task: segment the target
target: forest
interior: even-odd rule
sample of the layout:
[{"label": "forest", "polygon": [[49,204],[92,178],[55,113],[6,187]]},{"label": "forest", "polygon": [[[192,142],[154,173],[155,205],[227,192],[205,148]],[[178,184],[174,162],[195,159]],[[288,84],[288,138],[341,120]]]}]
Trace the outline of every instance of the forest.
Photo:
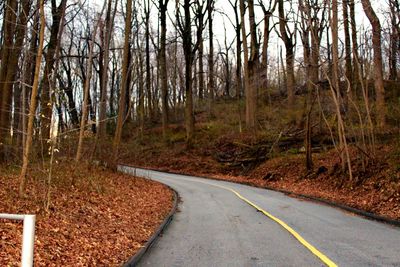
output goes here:
[{"label": "forest", "polygon": [[[0,197],[8,204],[0,211],[37,209],[44,214],[54,213],[59,190],[82,186],[83,190],[102,192],[113,184],[102,179],[102,171],[118,176],[114,171],[119,163],[189,174],[194,174],[261,186],[267,186],[328,199],[395,219],[400,219],[400,0],[348,0],[140,0],[2,0],[0,6],[0,174],[4,177]],[[33,196],[36,204],[25,204]],[[163,198],[162,206],[169,207]]]}]

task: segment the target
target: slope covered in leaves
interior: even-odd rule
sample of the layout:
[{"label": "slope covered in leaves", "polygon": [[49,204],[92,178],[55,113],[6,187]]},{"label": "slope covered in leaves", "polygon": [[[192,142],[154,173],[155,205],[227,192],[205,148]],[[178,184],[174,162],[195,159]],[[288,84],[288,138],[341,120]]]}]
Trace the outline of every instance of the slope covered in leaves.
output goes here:
[{"label": "slope covered in leaves", "polygon": [[313,139],[319,141],[313,145],[318,148],[313,155],[314,166],[312,171],[307,171],[305,167],[305,155],[302,149],[303,143],[303,138],[289,135],[283,136],[277,134],[272,137],[261,134],[255,136],[244,133],[236,133],[228,128],[226,123],[216,125],[214,121],[209,123],[198,123],[195,142],[192,148],[188,149],[184,141],[184,129],[178,126],[170,127],[166,142],[159,139],[160,134],[157,128],[149,129],[142,138],[135,138],[124,152],[124,162],[133,165],[180,173],[196,175],[233,181],[263,187],[270,187],[326,199],[360,209],[399,220],[400,216],[400,177],[399,158],[400,144],[396,137],[387,136],[389,144],[381,144],[377,145],[375,157],[369,156],[367,165],[363,164],[357,147],[351,145],[350,150],[354,180],[350,181],[348,173],[341,168],[341,162],[337,152],[329,143],[325,145],[327,138],[320,138],[316,135]]},{"label": "slope covered in leaves", "polygon": [[[28,186],[27,197],[22,199],[18,195],[18,181],[17,170],[1,168],[0,191],[0,213],[26,213],[37,214],[35,249],[35,266],[119,266],[137,251],[144,244],[171,209],[173,197],[172,192],[166,187],[156,182],[112,172],[99,167],[95,167],[85,164],[69,164],[65,162],[54,165],[53,183],[51,189],[51,199],[49,211],[45,210],[44,201],[47,190],[45,183],[48,174],[33,170]],[[19,266],[22,228],[22,223],[5,220],[0,220],[0,266]]]}]

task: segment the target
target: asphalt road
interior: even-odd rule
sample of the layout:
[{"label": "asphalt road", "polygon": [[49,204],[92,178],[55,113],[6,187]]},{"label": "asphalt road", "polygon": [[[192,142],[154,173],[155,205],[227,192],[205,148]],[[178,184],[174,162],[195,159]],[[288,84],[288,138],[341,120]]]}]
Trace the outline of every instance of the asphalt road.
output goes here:
[{"label": "asphalt road", "polygon": [[365,219],[332,207],[289,197],[281,193],[228,182],[210,180],[201,178],[130,168],[124,171],[161,182],[170,186],[178,192],[182,200],[172,222],[163,234],[141,260],[140,266],[325,266],[326,264],[281,225],[247,203],[244,199],[256,205],[261,209],[280,219],[317,250],[320,254],[339,266],[400,266],[400,228]]}]

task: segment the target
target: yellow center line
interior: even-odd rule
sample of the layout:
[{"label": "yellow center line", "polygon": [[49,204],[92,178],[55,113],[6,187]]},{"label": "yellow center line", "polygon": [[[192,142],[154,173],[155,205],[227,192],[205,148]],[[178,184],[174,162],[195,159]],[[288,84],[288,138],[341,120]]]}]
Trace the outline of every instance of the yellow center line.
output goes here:
[{"label": "yellow center line", "polygon": [[[337,264],[331,260],[325,255],[312,245],[308,242],[298,233],[292,228],[283,221],[266,211],[243,196],[233,189],[225,186],[215,184],[202,181],[196,181],[191,179],[188,181],[193,181],[218,187],[231,192],[235,194],[239,198],[247,203],[277,223],[281,226],[293,236],[305,247],[321,260],[325,264],[330,267],[337,267]],[[189,179],[184,179],[187,180]]]}]

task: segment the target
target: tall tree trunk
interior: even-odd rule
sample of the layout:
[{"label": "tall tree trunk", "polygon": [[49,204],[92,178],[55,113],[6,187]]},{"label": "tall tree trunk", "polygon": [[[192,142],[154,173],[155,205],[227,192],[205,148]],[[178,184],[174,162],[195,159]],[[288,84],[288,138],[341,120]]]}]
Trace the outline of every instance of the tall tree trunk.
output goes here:
[{"label": "tall tree trunk", "polygon": [[192,42],[191,19],[191,5],[190,0],[184,0],[184,19],[183,46],[185,58],[185,94],[186,98],[185,107],[186,134],[186,141],[188,148],[192,147],[193,138],[194,132],[194,121],[193,102],[192,73],[192,69],[194,58],[192,47]]},{"label": "tall tree trunk", "polygon": [[[247,37],[246,29],[245,14],[245,7],[244,0],[240,0],[240,8],[241,26],[242,38],[244,57],[244,90],[246,95],[246,99],[248,98],[251,85],[250,84],[249,69],[249,65]],[[246,121],[246,126],[250,128],[255,125],[250,124],[252,123],[250,116],[249,118],[249,113],[247,109],[248,109],[246,104]],[[247,99],[245,103],[247,104]]]},{"label": "tall tree trunk", "polygon": [[150,54],[150,1],[148,0],[144,0],[145,6],[145,11],[144,9],[145,15],[145,53],[146,75],[146,90],[147,98],[148,110],[149,118],[152,119],[154,114],[152,113],[154,112],[153,101],[151,86],[151,75]]},{"label": "tall tree trunk", "polygon": [[339,85],[339,61],[338,44],[339,40],[338,33],[338,0],[332,0],[331,10],[332,14],[331,24],[332,38],[332,57],[333,63],[331,89],[332,95],[335,105],[338,124],[339,150],[341,154],[342,165],[343,171],[347,163],[348,168],[350,181],[354,180],[353,179],[352,174],[351,163],[347,143],[344,124],[341,112],[341,102],[340,104],[341,99]]},{"label": "tall tree trunk", "polygon": [[98,20],[94,28],[93,34],[90,39],[89,46],[87,68],[86,78],[84,86],[84,97],[82,105],[82,114],[80,126],[79,137],[77,148],[77,152],[76,154],[75,161],[78,162],[81,160],[83,143],[84,133],[86,126],[86,122],[88,115],[88,102],[90,86],[90,83],[92,75],[93,57],[93,53],[94,45],[98,29],[103,11],[105,7],[104,3],[103,9],[100,14]]},{"label": "tall tree trunk", "polygon": [[129,59],[130,39],[132,24],[131,20],[132,16],[132,0],[128,0],[127,3],[125,23],[125,29],[124,44],[123,53],[122,76],[122,85],[120,88],[119,106],[118,113],[117,124],[114,138],[113,143],[113,151],[112,164],[115,165],[117,164],[119,148],[122,133],[122,129],[124,121],[125,107],[125,101],[127,85],[129,65]]},{"label": "tall tree trunk", "polygon": [[108,4],[106,16],[104,29],[102,31],[102,52],[101,50],[102,59],[100,63],[100,92],[99,115],[99,125],[97,134],[100,139],[104,137],[106,133],[106,127],[107,123],[106,121],[107,113],[106,115],[107,105],[107,97],[108,77],[109,55],[110,51],[109,50],[110,43],[112,34],[113,22],[116,10],[116,6],[118,1],[115,0],[113,15],[111,14],[112,4],[112,0],[108,0]]},{"label": "tall tree trunk", "polygon": [[346,75],[349,80],[353,85],[354,83],[354,79],[351,56],[351,43],[350,39],[349,20],[349,16],[348,12],[349,0],[343,0],[342,2],[343,16],[344,31],[345,41],[345,65]]},{"label": "tall tree trunk", "polygon": [[259,0],[259,4],[260,4],[263,11],[264,17],[264,32],[263,39],[262,56],[261,65],[262,71],[262,75],[261,79],[262,81],[262,85],[261,100],[266,103],[271,101],[269,92],[268,87],[268,60],[269,62],[268,56],[268,52],[270,35],[271,31],[270,26],[271,18],[276,7],[277,1],[270,0],[268,8],[265,7],[263,1]]},{"label": "tall tree trunk", "polygon": [[294,103],[294,88],[295,84],[294,71],[294,50],[295,46],[294,39],[295,33],[289,32],[289,28],[287,24],[287,20],[285,15],[284,2],[283,0],[278,0],[279,22],[279,28],[282,39],[285,45],[286,51],[286,75],[287,83],[286,85],[287,89],[287,93],[288,103],[289,107],[292,107]]},{"label": "tall tree trunk", "polygon": [[384,127],[386,123],[385,122],[386,113],[385,100],[385,93],[383,81],[383,69],[381,41],[381,25],[378,17],[373,9],[369,0],[361,0],[362,5],[365,13],[369,20],[371,24],[373,33],[372,39],[374,55],[374,79],[376,98],[377,123],[379,127]]},{"label": "tall tree trunk", "polygon": [[21,85],[15,85],[15,81],[17,76],[17,72],[21,69],[18,65],[18,61],[21,54],[26,34],[28,17],[30,12],[31,2],[30,0],[21,1],[17,22],[15,29],[15,40],[12,47],[10,51],[11,51],[6,67],[7,71],[5,82],[2,89],[3,91],[3,101],[2,106],[1,129],[8,129],[10,126],[11,113],[12,93],[14,88],[14,126],[13,132],[17,139],[22,140],[22,132],[18,131],[18,126],[20,117],[21,109]]},{"label": "tall tree trunk", "polygon": [[214,0],[207,0],[208,23],[209,41],[209,45],[208,66],[208,96],[211,106],[211,103],[214,98],[214,48],[213,41],[214,37],[213,30],[213,16],[214,4]]},{"label": "tall tree trunk", "polygon": [[399,22],[400,14],[398,14],[400,11],[400,2],[397,0],[389,0],[391,19],[391,28],[390,41],[389,64],[389,79],[394,81],[398,80],[397,68],[398,62],[398,56],[400,56],[400,20]]},{"label": "tall tree trunk", "polygon": [[66,5],[67,0],[62,0],[57,8],[55,0],[51,0],[52,12],[52,21],[51,32],[49,42],[47,46],[47,51],[45,55],[45,64],[43,77],[40,84],[41,92],[41,134],[43,142],[43,148],[46,153],[48,150],[49,144],[47,141],[50,137],[51,123],[53,106],[51,96],[53,93],[50,89],[51,87],[53,71],[56,60],[56,53],[60,40],[60,26],[63,21]]},{"label": "tall tree trunk", "polygon": [[160,58],[159,56],[160,64],[160,72],[162,100],[162,117],[163,135],[165,139],[168,122],[168,79],[167,74],[166,51],[166,16],[167,10],[168,0],[159,0],[160,20],[161,29],[160,44]]},{"label": "tall tree trunk", "polygon": [[240,101],[241,94],[242,90],[242,64],[241,55],[242,51],[241,44],[241,25],[238,8],[237,3],[238,0],[235,0],[235,5],[232,5],[235,15],[235,19],[236,27],[235,25],[236,41],[236,92],[236,96],[238,101]]},{"label": "tall tree trunk", "polygon": [[353,63],[353,67],[352,74],[353,72],[352,88],[355,94],[357,93],[358,83],[356,77],[358,77],[359,69],[359,62],[358,49],[357,30],[355,14],[355,4],[354,0],[345,0],[349,2],[348,3],[350,14],[351,33],[352,53],[353,57],[352,60],[354,64]]},{"label": "tall tree trunk", "polygon": [[248,0],[249,17],[250,37],[251,42],[250,45],[250,57],[248,61],[249,86],[246,92],[246,125],[248,129],[255,130],[256,128],[256,123],[257,101],[257,94],[259,86],[259,71],[260,67],[259,56],[259,45],[257,39],[257,30],[255,21],[254,6],[254,0]]},{"label": "tall tree trunk", "polygon": [[29,121],[28,119],[27,136],[23,157],[23,162],[19,179],[20,179],[20,184],[19,191],[21,196],[24,193],[25,189],[27,169],[28,168],[30,151],[32,143],[33,133],[33,126],[36,108],[39,80],[40,69],[43,49],[44,37],[45,22],[44,5],[44,0],[40,0],[40,25],[39,42],[39,46],[37,52],[36,62],[35,67],[34,81],[33,83],[31,97],[30,102]]},{"label": "tall tree trunk", "polygon": [[24,157],[26,140],[27,138],[27,118],[29,113],[29,109],[28,105],[30,100],[29,97],[31,90],[31,86],[34,82],[35,70],[35,64],[29,64],[32,62],[36,62],[37,53],[38,49],[38,43],[40,27],[40,0],[37,0],[36,3],[35,9],[37,9],[33,18],[33,26],[31,30],[31,37],[29,49],[26,53],[24,61],[24,71],[22,89],[22,128],[22,145],[23,149],[22,154],[22,158]]},{"label": "tall tree trunk", "polygon": [[7,0],[4,7],[3,32],[3,44],[1,52],[0,84],[0,142],[2,158],[4,157],[4,144],[9,142],[5,141],[10,137],[10,118],[11,112],[10,98],[12,95],[12,81],[7,81],[7,73],[9,68],[17,68],[17,66],[10,66],[11,61],[15,27],[16,23],[16,19],[17,1]]},{"label": "tall tree trunk", "polygon": [[197,1],[197,9],[196,13],[197,19],[197,41],[199,45],[198,48],[198,87],[197,94],[198,92],[198,97],[200,100],[203,99],[204,87],[204,75],[203,60],[204,52],[203,37],[204,19],[204,15],[203,10],[204,6],[204,2],[200,3],[200,1]]},{"label": "tall tree trunk", "polygon": [[195,123],[193,103],[193,92],[192,71],[194,60],[195,53],[198,47],[198,41],[193,48],[192,39],[192,35],[191,4],[192,4],[190,0],[184,0],[183,6],[184,12],[184,16],[182,19],[179,15],[180,13],[178,7],[176,15],[179,30],[182,38],[184,58],[185,58],[185,115],[186,137],[186,142],[187,148],[191,148],[193,144],[194,131],[195,127]]},{"label": "tall tree trunk", "polygon": [[140,128],[140,132],[143,133],[144,128],[145,112],[144,99],[145,101],[144,90],[144,77],[143,62],[143,58],[142,53],[143,52],[139,51],[138,56],[138,65],[137,69],[138,77],[138,101],[139,101],[137,110]]}]

